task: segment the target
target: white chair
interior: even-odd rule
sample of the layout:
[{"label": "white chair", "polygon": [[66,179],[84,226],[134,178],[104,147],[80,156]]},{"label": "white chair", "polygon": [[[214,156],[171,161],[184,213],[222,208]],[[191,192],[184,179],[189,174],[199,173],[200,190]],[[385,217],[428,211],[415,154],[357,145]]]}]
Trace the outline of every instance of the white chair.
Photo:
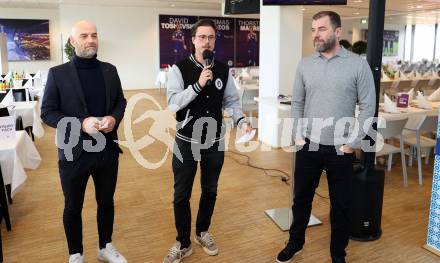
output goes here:
[{"label": "white chair", "polygon": [[41,70],[39,71],[40,75],[41,83],[43,87],[45,87],[47,80],[48,74],[48,70]]},{"label": "white chair", "polygon": [[258,79],[259,77],[259,67],[251,67],[249,71],[249,73],[253,79]]},{"label": "white chair", "polygon": [[418,80],[418,81],[416,85],[415,90],[416,91],[422,91],[426,89],[428,86],[429,88],[429,84],[431,81],[431,79],[422,79]]},{"label": "white chair", "polygon": [[410,146],[409,157],[409,165],[412,166],[412,160],[415,154],[417,156],[418,166],[418,170],[419,184],[422,184],[422,166],[421,159],[422,157],[421,152],[423,148],[425,151],[426,164],[429,164],[429,154],[431,149],[435,148],[436,144],[436,140],[425,136],[420,135],[424,132],[434,132],[437,130],[438,120],[438,116],[434,115],[424,116],[416,127],[411,129],[405,128],[407,130],[413,132],[410,134],[404,135],[403,138],[404,143]]},{"label": "white chair", "polygon": [[401,80],[398,82],[398,86],[395,88],[399,91],[397,92],[407,92],[412,88],[414,87],[416,83],[411,80]]},{"label": "white chair", "polygon": [[380,90],[379,103],[383,103],[384,101],[384,94],[396,95],[394,94],[397,93],[395,89],[396,85],[396,81],[392,81],[390,80],[388,81],[381,81],[380,84]]},{"label": "white chair", "polygon": [[402,135],[403,130],[407,122],[408,118],[402,118],[404,119],[399,119],[386,122],[386,127],[382,128],[378,128],[378,132],[382,135],[383,139],[389,139],[395,137],[399,138],[400,147],[396,147],[390,144],[384,143],[382,148],[378,152],[376,149],[376,158],[383,156],[388,156],[388,160],[387,163],[388,167],[388,171],[391,171],[392,159],[393,154],[400,152],[401,156],[402,166],[402,170],[404,186],[407,187],[408,185],[407,173],[405,155],[403,146]]},{"label": "white chair", "polygon": [[440,78],[431,78],[429,84],[428,82],[428,86],[423,90],[424,95],[427,96],[431,95],[438,87],[440,84]]},{"label": "white chair", "polygon": [[247,117],[252,117],[252,112],[258,110],[258,104],[255,100],[254,98],[259,96],[259,89],[255,88],[247,88],[248,83],[246,84],[240,84],[244,82],[245,81],[241,81],[236,78],[233,78],[234,84],[237,90],[239,96],[242,109],[243,112],[247,113]]},{"label": "white chair", "polygon": [[161,92],[163,86],[165,90],[166,89],[167,81],[167,71],[163,70],[162,70],[160,71],[159,71],[157,76],[156,78],[155,85],[158,86],[159,86],[159,92]]},{"label": "white chair", "polygon": [[246,89],[246,87],[243,91],[241,99],[242,107],[243,112],[247,112],[248,114],[248,116],[252,116],[252,112],[258,110],[258,105],[254,98],[259,96],[259,90],[257,89]]}]

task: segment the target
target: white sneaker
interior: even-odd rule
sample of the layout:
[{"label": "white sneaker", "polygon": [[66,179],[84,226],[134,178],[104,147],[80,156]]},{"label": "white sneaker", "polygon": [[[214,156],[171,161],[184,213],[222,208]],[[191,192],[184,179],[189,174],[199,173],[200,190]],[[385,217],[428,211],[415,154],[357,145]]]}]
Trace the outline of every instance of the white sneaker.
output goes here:
[{"label": "white sneaker", "polygon": [[98,249],[98,253],[97,255],[98,259],[105,262],[114,263],[127,263],[127,261],[116,249],[112,244],[113,243],[107,243],[105,248],[103,249]]},{"label": "white sneaker", "polygon": [[181,249],[181,244],[180,242],[176,242],[169,250],[168,253],[164,259],[162,263],[179,263],[185,258],[191,255],[192,253],[192,246],[190,243],[189,247]]},{"label": "white sneaker", "polygon": [[201,233],[201,237],[196,234],[195,239],[195,243],[200,245],[207,254],[211,256],[214,256],[218,254],[218,249],[216,245],[215,244],[213,236],[207,231]]},{"label": "white sneaker", "polygon": [[84,263],[84,259],[83,255],[79,254],[81,253],[78,253],[70,255],[69,259],[69,263]]}]

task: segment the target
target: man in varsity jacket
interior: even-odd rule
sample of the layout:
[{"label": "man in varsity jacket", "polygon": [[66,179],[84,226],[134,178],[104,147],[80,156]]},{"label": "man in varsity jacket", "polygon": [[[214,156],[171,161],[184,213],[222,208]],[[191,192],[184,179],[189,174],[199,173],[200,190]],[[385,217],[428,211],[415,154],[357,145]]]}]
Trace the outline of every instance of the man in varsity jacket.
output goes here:
[{"label": "man in varsity jacket", "polygon": [[190,239],[191,227],[191,221],[190,198],[198,161],[200,161],[201,173],[201,186],[202,190],[196,224],[195,242],[200,245],[207,254],[213,256],[218,254],[218,250],[214,242],[213,236],[208,232],[216,200],[218,180],[224,162],[224,138],[223,109],[232,109],[234,124],[241,128],[243,133],[251,131],[251,127],[242,112],[239,101],[239,97],[228,68],[225,64],[214,59],[210,65],[206,65],[202,55],[205,50],[213,50],[215,46],[216,27],[214,21],[207,19],[201,19],[193,26],[192,33],[193,53],[187,58],[177,63],[173,66],[168,75],[167,94],[168,105],[171,110],[176,111],[176,118],[178,122],[176,137],[175,152],[173,156],[172,165],[174,176],[174,213],[177,232],[176,243],[172,246],[164,259],[163,263],[177,263],[193,253]]}]

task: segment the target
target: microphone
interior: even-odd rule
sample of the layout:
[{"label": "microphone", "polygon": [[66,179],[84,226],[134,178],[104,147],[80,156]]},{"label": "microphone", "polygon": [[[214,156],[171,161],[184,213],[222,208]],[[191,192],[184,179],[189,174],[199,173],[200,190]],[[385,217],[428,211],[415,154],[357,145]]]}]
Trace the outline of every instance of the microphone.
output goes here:
[{"label": "microphone", "polygon": [[[212,51],[209,50],[205,50],[203,53],[203,57],[205,64],[205,66],[209,66],[211,65],[213,60],[213,56],[214,56]],[[212,81],[210,80],[208,80],[206,84],[208,86],[210,86]]]}]

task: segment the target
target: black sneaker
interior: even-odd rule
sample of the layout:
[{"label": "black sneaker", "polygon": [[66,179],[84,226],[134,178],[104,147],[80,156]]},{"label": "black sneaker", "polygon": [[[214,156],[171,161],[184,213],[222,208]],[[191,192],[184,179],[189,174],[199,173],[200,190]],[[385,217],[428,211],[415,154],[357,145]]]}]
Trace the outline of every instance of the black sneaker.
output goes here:
[{"label": "black sneaker", "polygon": [[346,257],[340,257],[332,256],[332,263],[346,263],[345,258]]},{"label": "black sneaker", "polygon": [[276,261],[278,263],[284,263],[291,262],[291,261],[295,255],[300,253],[302,248],[295,247],[294,244],[290,243],[288,243],[284,249],[278,254]]}]

